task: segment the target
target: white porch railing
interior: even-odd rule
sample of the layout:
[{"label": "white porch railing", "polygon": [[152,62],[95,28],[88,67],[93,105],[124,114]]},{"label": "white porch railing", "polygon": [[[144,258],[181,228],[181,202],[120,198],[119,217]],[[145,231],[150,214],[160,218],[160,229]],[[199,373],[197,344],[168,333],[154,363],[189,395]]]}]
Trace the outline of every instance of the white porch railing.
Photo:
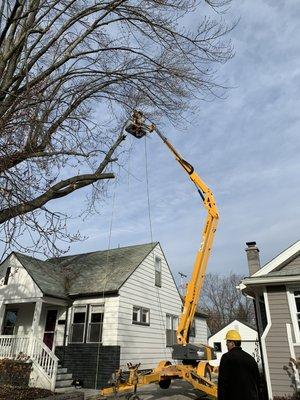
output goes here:
[{"label": "white porch railing", "polygon": [[0,338],[0,358],[15,358],[21,352],[29,356],[35,366],[43,377],[49,384],[49,389],[54,390],[55,386],[57,371],[58,359],[52,350],[51,350],[39,339],[33,337],[2,335]]},{"label": "white porch railing", "polygon": [[14,358],[21,352],[25,353],[23,354],[28,354],[28,350],[30,338],[28,337],[23,336],[3,335],[4,336],[0,336],[0,358]]},{"label": "white porch railing", "polygon": [[48,378],[51,383],[51,389],[54,390],[55,386],[56,377],[57,373],[58,359],[52,350],[51,350],[40,340],[32,337],[32,346],[30,354],[32,361],[36,363],[44,372]]}]

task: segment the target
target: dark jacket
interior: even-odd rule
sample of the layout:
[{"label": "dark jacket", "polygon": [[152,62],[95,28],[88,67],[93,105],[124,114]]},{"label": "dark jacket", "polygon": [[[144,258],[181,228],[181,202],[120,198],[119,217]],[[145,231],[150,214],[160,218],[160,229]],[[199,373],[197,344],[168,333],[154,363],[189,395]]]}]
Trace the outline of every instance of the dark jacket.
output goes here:
[{"label": "dark jacket", "polygon": [[259,392],[260,378],[258,366],[254,358],[239,347],[235,347],[223,355],[220,361],[218,383],[218,400],[259,400],[260,398]]}]

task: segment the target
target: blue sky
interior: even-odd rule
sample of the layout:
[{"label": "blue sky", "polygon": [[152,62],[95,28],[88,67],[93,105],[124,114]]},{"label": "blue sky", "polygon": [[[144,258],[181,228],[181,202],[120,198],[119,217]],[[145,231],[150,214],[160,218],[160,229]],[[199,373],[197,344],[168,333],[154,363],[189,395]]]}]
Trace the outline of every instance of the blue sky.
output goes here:
[{"label": "blue sky", "polygon": [[[207,271],[225,274],[231,271],[248,276],[245,249],[245,241],[256,241],[260,251],[262,265],[299,239],[300,214],[299,209],[300,187],[299,181],[300,171],[300,98],[299,94],[300,80],[300,24],[300,3],[296,0],[254,0],[248,1],[234,0],[226,19],[241,19],[231,36],[235,50],[235,57],[219,69],[218,76],[221,81],[232,87],[228,92],[227,99],[201,103],[197,113],[191,114],[191,121],[184,130],[164,125],[162,130],[178,150],[211,188],[214,193],[220,213],[220,221]],[[69,254],[107,249],[110,241],[110,248],[154,241],[160,241],[174,276],[178,280],[178,270],[188,274],[192,268],[195,255],[200,243],[205,214],[198,194],[185,174],[157,136],[151,136],[146,142],[148,181],[152,234],[150,230],[145,157],[145,141],[128,138],[133,147],[128,163],[120,173],[117,184],[111,187],[110,196],[104,203],[100,214],[81,220],[72,220],[69,226],[73,230],[78,230],[89,238],[85,242],[72,244]],[[78,212],[84,201],[83,191],[60,203],[59,208]],[[191,18],[191,24],[198,19],[196,12]]]},{"label": "blue sky", "polygon": [[[232,1],[229,17],[233,20],[239,18],[239,24],[231,34],[236,56],[218,70],[219,79],[233,88],[227,93],[227,99],[202,103],[198,112],[191,115],[191,123],[184,129],[164,126],[163,131],[179,151],[195,168],[198,173],[213,190],[220,212],[220,221],[207,271],[225,274],[231,271],[247,276],[245,241],[256,241],[259,248],[262,265],[299,239],[300,214],[299,209],[300,187],[300,134],[300,99],[299,95],[300,79],[299,46],[300,40],[300,4],[296,1],[261,1]],[[108,248],[110,238],[110,248],[152,241],[160,241],[176,280],[179,271],[190,273],[200,241],[205,215],[199,196],[190,181],[157,136],[147,138],[146,147],[152,235],[150,230],[145,157],[145,141],[128,138],[132,143],[133,149],[125,171],[120,171],[119,182],[113,189],[100,214],[81,222],[76,220],[73,225],[90,238],[84,242],[72,245],[70,253],[82,252]],[[198,18],[196,14],[191,18],[191,23]]]}]

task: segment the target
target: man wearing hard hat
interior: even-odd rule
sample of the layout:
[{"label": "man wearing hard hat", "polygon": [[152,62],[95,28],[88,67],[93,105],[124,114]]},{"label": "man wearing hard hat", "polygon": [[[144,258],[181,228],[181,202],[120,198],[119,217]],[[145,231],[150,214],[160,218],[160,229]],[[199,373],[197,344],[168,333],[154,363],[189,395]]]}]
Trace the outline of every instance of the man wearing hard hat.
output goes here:
[{"label": "man wearing hard hat", "polygon": [[260,400],[259,385],[260,387],[260,377],[257,363],[253,357],[241,349],[241,337],[238,331],[234,330],[229,330],[225,336],[228,352],[222,355],[219,368],[218,387],[218,400]]}]

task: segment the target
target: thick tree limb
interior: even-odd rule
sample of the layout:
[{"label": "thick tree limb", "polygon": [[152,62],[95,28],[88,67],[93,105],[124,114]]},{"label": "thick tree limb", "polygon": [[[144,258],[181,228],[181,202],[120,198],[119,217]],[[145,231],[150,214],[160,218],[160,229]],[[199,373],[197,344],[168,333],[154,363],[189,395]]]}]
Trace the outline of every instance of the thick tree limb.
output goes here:
[{"label": "thick tree limb", "polygon": [[[199,6],[205,12],[206,2],[197,3],[193,0],[139,0],[108,0],[96,2],[92,0],[2,0],[0,7],[0,220],[1,225],[0,238],[6,245],[23,250],[19,237],[29,233],[35,250],[58,252],[55,240],[73,240],[74,236],[65,231],[65,221],[63,216],[46,208],[48,201],[64,198],[78,189],[89,186],[87,210],[91,210],[106,194],[102,179],[113,179],[115,168],[125,163],[127,148],[120,145],[124,137],[118,133],[128,114],[136,107],[155,118],[165,116],[174,124],[188,108],[198,105],[198,100],[222,95],[223,87],[214,81],[215,64],[224,62],[233,56],[232,45],[223,38],[231,30],[224,23],[204,16],[195,29],[183,25],[187,14]],[[227,6],[229,0],[206,0],[210,7]]]},{"label": "thick tree limb", "polygon": [[32,200],[22,204],[12,207],[7,208],[0,211],[0,223],[3,223],[8,220],[17,216],[22,215],[40,208],[50,201],[56,199],[64,197],[73,192],[79,189],[101,180],[114,178],[116,176],[112,173],[95,173],[93,174],[87,174],[79,176],[76,176],[69,178],[54,185],[48,190],[40,196],[39,196]]}]

